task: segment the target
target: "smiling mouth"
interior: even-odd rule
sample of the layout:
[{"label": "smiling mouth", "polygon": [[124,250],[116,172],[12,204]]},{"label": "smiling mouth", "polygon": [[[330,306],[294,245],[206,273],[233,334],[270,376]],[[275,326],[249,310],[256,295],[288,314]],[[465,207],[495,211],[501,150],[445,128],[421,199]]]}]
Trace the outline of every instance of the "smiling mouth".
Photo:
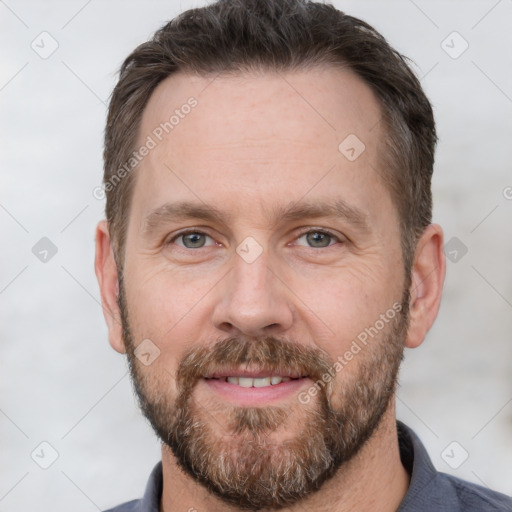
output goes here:
[{"label": "smiling mouth", "polygon": [[247,388],[253,387],[258,388],[273,386],[293,380],[299,380],[306,377],[297,377],[273,375],[271,376],[260,376],[256,377],[231,375],[229,376],[223,376],[203,377],[207,380],[217,380],[229,383],[240,387]]}]

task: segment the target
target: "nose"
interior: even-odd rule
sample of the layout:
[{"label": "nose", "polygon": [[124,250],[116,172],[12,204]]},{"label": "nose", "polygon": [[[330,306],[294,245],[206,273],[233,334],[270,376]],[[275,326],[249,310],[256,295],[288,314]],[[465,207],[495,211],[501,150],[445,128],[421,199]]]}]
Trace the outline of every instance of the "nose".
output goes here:
[{"label": "nose", "polygon": [[213,313],[213,322],[216,328],[228,333],[232,336],[242,334],[248,336],[276,335],[285,331],[291,327],[293,320],[293,312],[290,290],[276,272],[269,268],[268,261],[268,255],[265,250],[255,261],[247,262],[237,254],[234,255],[233,266],[223,280],[223,284],[218,291],[219,295]]}]

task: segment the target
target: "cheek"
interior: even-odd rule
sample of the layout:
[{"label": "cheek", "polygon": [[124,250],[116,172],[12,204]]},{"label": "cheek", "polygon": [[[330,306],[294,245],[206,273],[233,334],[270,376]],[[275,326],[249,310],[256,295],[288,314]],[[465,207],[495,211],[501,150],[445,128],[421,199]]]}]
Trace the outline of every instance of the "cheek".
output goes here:
[{"label": "cheek", "polygon": [[[129,291],[130,317],[133,323],[133,328],[137,327],[158,338],[166,338],[171,333],[177,330],[187,317],[191,316],[207,293],[216,282],[213,278],[203,274],[202,279],[196,279],[186,274],[170,270],[167,265],[148,265],[147,271],[141,264],[138,270],[132,273],[126,286]],[[171,337],[175,338],[174,333]]]},{"label": "cheek", "polygon": [[125,282],[131,332],[136,346],[144,340],[149,340],[157,346],[158,356],[150,366],[139,365],[141,374],[147,376],[149,382],[158,379],[163,383],[167,382],[175,393],[174,375],[183,355],[189,347],[201,339],[201,326],[205,325],[204,319],[199,318],[201,301],[213,285],[209,279],[199,280],[187,280],[162,268],[133,272]]},{"label": "cheek", "polygon": [[331,270],[324,276],[317,275],[315,280],[296,280],[294,287],[303,304],[304,317],[303,321],[313,327],[313,338],[318,346],[329,354],[332,360],[336,360],[350,350],[351,345],[360,335],[364,336],[365,330],[380,321],[381,316],[393,309],[393,305],[400,304],[402,295],[401,280],[394,277],[388,266],[381,264],[360,264]]}]

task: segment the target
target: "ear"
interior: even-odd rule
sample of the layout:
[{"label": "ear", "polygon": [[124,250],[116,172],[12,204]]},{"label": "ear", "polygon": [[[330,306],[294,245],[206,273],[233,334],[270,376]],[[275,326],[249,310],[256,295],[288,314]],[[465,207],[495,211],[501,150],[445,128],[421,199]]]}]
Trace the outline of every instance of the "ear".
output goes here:
[{"label": "ear", "polygon": [[432,224],[427,227],[419,240],[416,248],[412,270],[412,281],[410,291],[409,326],[405,346],[409,348],[415,348],[421,344],[432,325],[438,313],[441,300],[446,268],[446,262],[443,245],[443,230],[438,224]]},{"label": "ear", "polygon": [[104,220],[99,223],[96,229],[96,241],[95,272],[100,287],[102,306],[109,333],[109,341],[111,345],[118,353],[126,353],[122,335],[122,328],[121,317],[118,304],[119,286],[117,272],[117,268],[111,243],[109,231],[107,222]]}]

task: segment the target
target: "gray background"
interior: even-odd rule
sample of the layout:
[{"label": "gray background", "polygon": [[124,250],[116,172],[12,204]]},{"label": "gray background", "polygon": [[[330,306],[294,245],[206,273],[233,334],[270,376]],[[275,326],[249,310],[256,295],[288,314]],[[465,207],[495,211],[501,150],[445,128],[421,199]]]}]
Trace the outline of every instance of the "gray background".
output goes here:
[{"label": "gray background", "polygon": [[[72,510],[76,512],[95,511],[141,495],[151,468],[159,459],[159,445],[135,405],[124,358],[113,351],[108,344],[93,267],[95,223],[102,217],[103,202],[94,198],[92,192],[102,181],[102,137],[107,101],[123,58],[162,24],[182,10],[203,2],[53,1],[39,2],[0,0],[2,155],[0,210],[2,237],[0,284],[2,351],[0,362],[0,512]],[[433,183],[436,222],[441,223],[458,260],[448,261],[447,278],[439,318],[422,346],[406,353],[398,399],[398,415],[418,432],[439,469],[512,495],[512,313],[512,188],[512,116],[512,1],[360,1],[335,2],[339,8],[368,21],[384,34],[396,48],[415,60],[416,70],[434,106],[440,139]],[[59,249],[43,263],[31,250],[45,236]],[[45,60],[38,54],[50,50],[54,39],[60,46]]]}]

